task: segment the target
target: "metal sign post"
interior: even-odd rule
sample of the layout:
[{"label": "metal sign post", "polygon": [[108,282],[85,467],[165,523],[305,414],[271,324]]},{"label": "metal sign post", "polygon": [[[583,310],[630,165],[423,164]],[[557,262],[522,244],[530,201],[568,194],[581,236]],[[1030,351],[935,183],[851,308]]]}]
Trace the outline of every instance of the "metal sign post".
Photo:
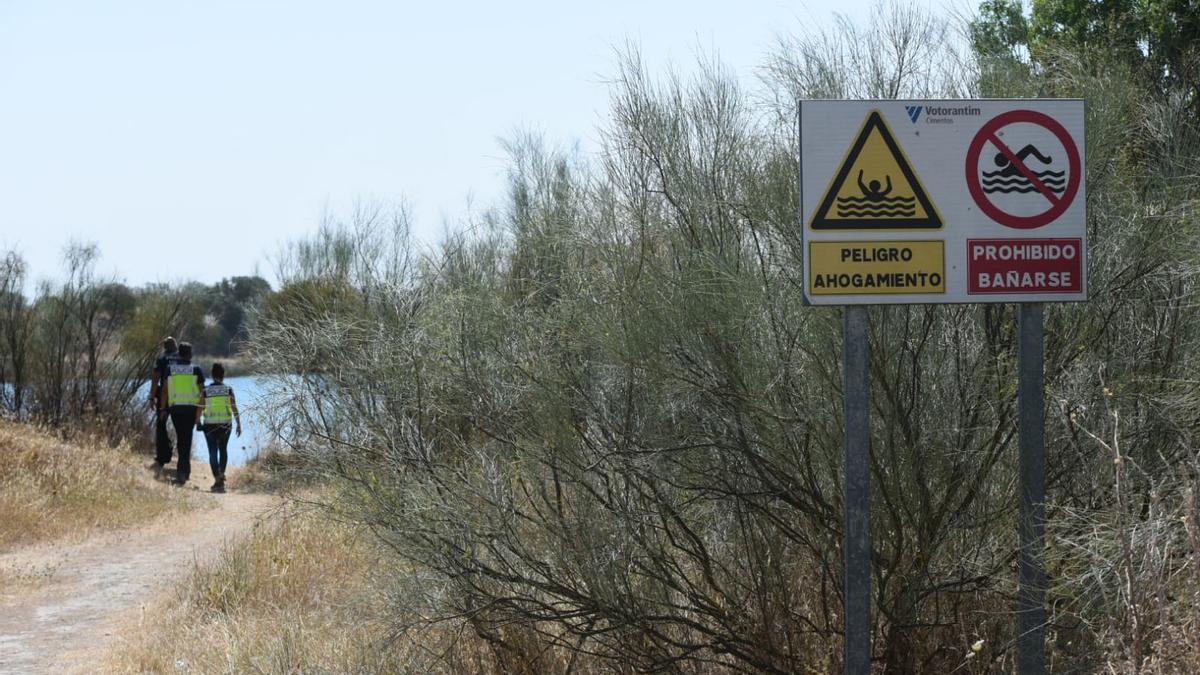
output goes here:
[{"label": "metal sign post", "polygon": [[1043,379],[1044,365],[1044,340],[1043,305],[1039,303],[1019,303],[1018,309],[1018,414],[1020,491],[1019,503],[1018,670],[1021,675],[1042,675],[1046,672],[1044,652],[1046,615],[1045,606],[1045,574],[1042,562],[1044,546],[1045,494],[1044,393]]},{"label": "metal sign post", "polygon": [[844,309],[843,387],[844,449],[845,458],[844,481],[844,559],[845,627],[844,658],[846,675],[869,675],[871,659],[870,601],[871,591],[870,490],[869,452],[870,444],[869,409],[869,350],[866,307],[851,306]]},{"label": "metal sign post", "polygon": [[871,657],[870,635],[869,382],[866,305],[891,304],[1017,303],[1019,319],[1019,521],[1018,664],[1021,675],[1044,675],[1046,610],[1043,562],[1045,503],[1043,303],[1087,301],[1088,296],[1084,101],[1077,99],[985,99],[977,100],[802,100],[799,105],[801,258],[805,301],[811,305],[844,306],[844,465],[845,673],[869,674]]}]

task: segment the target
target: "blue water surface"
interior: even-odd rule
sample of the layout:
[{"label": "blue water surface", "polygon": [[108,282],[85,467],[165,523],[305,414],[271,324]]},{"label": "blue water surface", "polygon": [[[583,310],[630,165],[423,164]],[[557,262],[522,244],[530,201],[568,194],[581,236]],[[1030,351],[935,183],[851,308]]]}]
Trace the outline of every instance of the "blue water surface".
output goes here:
[{"label": "blue water surface", "polygon": [[[225,378],[225,383],[233,387],[238,404],[243,432],[240,437],[231,436],[228,449],[230,466],[241,466],[258,455],[259,451],[268,446],[274,437],[261,418],[262,397],[264,393],[258,378],[251,376]],[[201,455],[207,455],[207,447],[203,441],[203,434],[199,434],[194,445],[198,450],[201,446],[205,451]]]}]

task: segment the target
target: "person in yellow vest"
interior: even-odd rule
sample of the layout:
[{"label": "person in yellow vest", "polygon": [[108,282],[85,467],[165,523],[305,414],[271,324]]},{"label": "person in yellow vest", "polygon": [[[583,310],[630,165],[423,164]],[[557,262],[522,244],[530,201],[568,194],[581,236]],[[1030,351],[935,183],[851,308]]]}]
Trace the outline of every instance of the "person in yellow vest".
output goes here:
[{"label": "person in yellow vest", "polygon": [[159,411],[160,419],[169,416],[176,432],[178,458],[176,474],[173,484],[181,486],[186,483],[190,475],[191,446],[193,434],[197,421],[204,383],[204,373],[200,367],[192,365],[192,344],[183,341],[178,347],[178,355],[175,361],[164,364],[161,375],[162,383],[160,388]]},{"label": "person in yellow vest", "polygon": [[236,435],[240,437],[242,431],[239,413],[233,388],[224,383],[225,367],[220,363],[214,363],[211,368],[212,383],[204,388],[202,394],[202,421],[197,420],[197,427],[203,431],[208,449],[211,469],[215,481],[211,492],[225,493],[225,472],[228,459],[228,443],[236,421]]}]

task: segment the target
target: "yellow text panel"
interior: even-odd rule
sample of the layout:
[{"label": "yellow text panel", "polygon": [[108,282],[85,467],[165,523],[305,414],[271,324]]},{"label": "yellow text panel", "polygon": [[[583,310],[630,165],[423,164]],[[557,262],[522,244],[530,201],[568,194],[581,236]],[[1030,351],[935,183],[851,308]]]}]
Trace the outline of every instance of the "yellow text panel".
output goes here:
[{"label": "yellow text panel", "polygon": [[810,242],[809,271],[809,295],[861,295],[938,294],[945,293],[944,241],[882,241],[828,242]]}]

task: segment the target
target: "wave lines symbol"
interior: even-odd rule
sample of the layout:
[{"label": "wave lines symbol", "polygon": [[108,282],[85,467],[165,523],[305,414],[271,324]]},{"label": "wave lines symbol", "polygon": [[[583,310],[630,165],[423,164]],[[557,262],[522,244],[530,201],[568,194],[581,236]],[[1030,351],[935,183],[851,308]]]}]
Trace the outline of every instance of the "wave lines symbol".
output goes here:
[{"label": "wave lines symbol", "polygon": [[[1024,184],[1031,184],[1031,181],[1023,177],[1016,177],[1014,178],[983,180],[981,184],[988,185],[1001,185]],[[1065,179],[1055,179],[1049,178],[1041,181],[1041,182],[1048,185],[1062,185],[1066,183]]]},{"label": "wave lines symbol", "polygon": [[853,208],[855,207],[844,208],[839,206],[837,212],[840,217],[913,217],[917,214],[915,208],[888,208],[886,207],[873,209],[871,208]]},{"label": "wave lines symbol", "polygon": [[840,204],[901,204],[905,205],[915,203],[916,196],[906,197],[887,197],[883,198],[857,197],[852,196],[850,197],[838,197],[836,201]]},{"label": "wave lines symbol", "polygon": [[[984,188],[984,192],[989,194],[994,193],[1026,193],[1041,192],[1038,188],[1031,185],[1026,186],[1001,187],[991,188]],[[1062,193],[1065,188],[1061,187],[1056,188],[1048,186],[1051,191],[1057,193]]]},{"label": "wave lines symbol", "polygon": [[[985,171],[980,174],[985,178],[1004,177],[1019,177],[1024,174],[1014,172],[1012,167],[1006,167],[1006,168],[993,171]],[[1041,172],[1034,172],[1034,175],[1041,179],[1045,179],[1049,177],[1057,178],[1061,178],[1066,175],[1066,171],[1054,171],[1049,169]]]}]

